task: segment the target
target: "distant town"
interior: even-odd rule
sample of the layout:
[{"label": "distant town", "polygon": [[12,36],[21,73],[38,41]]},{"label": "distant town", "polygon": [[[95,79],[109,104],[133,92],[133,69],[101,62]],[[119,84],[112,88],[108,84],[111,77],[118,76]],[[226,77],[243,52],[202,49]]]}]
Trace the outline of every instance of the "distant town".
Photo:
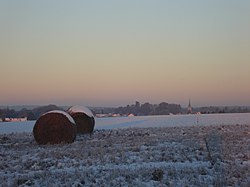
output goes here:
[{"label": "distant town", "polygon": [[[115,107],[88,107],[93,113],[97,117],[117,117],[136,116],[159,115],[170,115],[193,114],[207,114],[230,113],[250,113],[250,106],[220,106],[198,107],[192,107],[190,99],[187,107],[183,107],[179,104],[171,104],[166,102],[162,102],[159,104],[151,104],[147,102],[142,104],[137,101],[133,104],[125,106]],[[0,122],[14,122],[32,120],[36,120],[40,116],[46,112],[53,110],[66,110],[70,107],[66,106],[46,105],[48,106],[0,106]]]}]

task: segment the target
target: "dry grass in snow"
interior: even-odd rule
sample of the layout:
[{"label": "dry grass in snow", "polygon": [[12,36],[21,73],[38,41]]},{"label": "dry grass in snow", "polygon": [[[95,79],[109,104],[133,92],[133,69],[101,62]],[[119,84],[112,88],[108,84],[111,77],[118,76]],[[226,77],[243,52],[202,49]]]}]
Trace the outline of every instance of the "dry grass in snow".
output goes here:
[{"label": "dry grass in snow", "polygon": [[96,130],[92,136],[86,135],[78,136],[75,142],[71,144],[47,145],[38,145],[35,141],[31,133],[20,133],[4,135],[0,135],[0,176],[1,186],[171,186],[175,187],[182,186],[250,186],[250,125],[227,125],[222,126],[206,126],[155,128],[134,128],[110,130]]}]

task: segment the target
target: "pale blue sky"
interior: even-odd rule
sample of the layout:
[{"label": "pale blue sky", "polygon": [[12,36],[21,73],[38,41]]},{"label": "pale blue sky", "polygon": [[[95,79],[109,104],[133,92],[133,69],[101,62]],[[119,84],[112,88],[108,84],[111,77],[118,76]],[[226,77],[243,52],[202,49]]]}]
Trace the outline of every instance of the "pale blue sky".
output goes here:
[{"label": "pale blue sky", "polygon": [[136,101],[156,103],[163,101],[178,103],[186,106],[189,96],[195,105],[250,105],[250,89],[248,81],[250,77],[250,1],[245,0],[209,0],[151,1],[147,0],[107,1],[11,1],[0,1],[0,22],[1,26],[0,35],[0,84],[6,89],[1,89],[0,104],[45,104],[50,103],[63,104],[82,104],[96,106],[118,106]]}]

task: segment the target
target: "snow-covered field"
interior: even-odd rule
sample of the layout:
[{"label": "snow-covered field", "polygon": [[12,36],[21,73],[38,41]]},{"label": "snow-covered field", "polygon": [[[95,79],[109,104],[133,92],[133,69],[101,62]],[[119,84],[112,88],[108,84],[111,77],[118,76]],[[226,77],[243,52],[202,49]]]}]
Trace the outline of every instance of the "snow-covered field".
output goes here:
[{"label": "snow-covered field", "polygon": [[[240,114],[206,114],[200,115],[202,114],[196,115],[174,115],[152,116],[146,116],[124,117],[97,118],[95,118],[96,123],[95,124],[95,129],[113,129],[133,127],[163,127],[186,126],[191,126],[195,125],[199,126],[214,125],[222,125],[245,124],[250,124],[250,113],[244,113]],[[24,122],[10,122],[0,123],[0,134],[6,134],[18,132],[32,132],[35,121],[28,121]]]},{"label": "snow-covered field", "polygon": [[93,135],[78,136],[75,142],[71,144],[47,145],[37,145],[31,132],[6,134],[0,135],[0,186],[151,186],[171,186],[175,187],[194,186],[233,186],[250,187],[250,125],[196,125],[194,126],[134,128],[95,130]]}]

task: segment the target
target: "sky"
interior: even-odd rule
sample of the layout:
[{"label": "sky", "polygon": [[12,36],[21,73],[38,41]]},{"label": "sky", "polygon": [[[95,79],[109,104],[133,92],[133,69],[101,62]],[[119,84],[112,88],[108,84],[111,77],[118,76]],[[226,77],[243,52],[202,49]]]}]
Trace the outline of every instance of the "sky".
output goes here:
[{"label": "sky", "polygon": [[124,1],[118,0],[65,1],[45,0],[41,1],[33,0],[2,0],[0,4],[0,105],[41,104],[104,106],[117,106],[131,104],[137,101],[155,103],[165,102],[177,103],[187,107],[189,98],[193,106],[234,105],[250,105],[250,0],[244,0],[180,0],[176,1],[168,0],[128,0]]}]

